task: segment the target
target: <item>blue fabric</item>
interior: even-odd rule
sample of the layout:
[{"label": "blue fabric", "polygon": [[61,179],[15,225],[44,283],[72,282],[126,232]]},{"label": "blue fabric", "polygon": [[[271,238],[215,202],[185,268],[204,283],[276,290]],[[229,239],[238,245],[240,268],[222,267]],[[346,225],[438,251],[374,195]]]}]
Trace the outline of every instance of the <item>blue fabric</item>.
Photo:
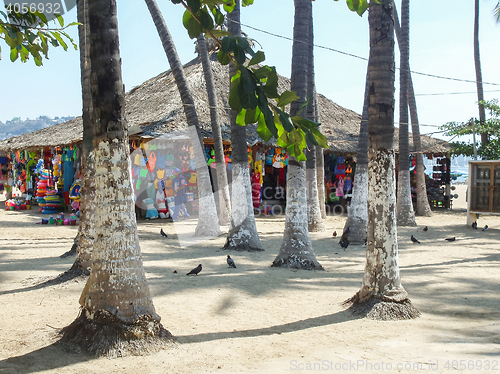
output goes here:
[{"label": "blue fabric", "polygon": [[73,184],[75,171],[73,159],[73,150],[68,150],[66,153],[66,160],[63,164],[63,172],[64,182],[63,191],[68,192]]}]

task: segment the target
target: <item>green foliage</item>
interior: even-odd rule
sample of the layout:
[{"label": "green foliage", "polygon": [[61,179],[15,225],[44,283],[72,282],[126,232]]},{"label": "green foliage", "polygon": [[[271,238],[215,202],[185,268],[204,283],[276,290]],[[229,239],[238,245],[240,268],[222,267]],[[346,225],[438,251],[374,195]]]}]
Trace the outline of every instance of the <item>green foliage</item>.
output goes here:
[{"label": "green foliage", "polygon": [[[370,0],[372,1],[364,0],[346,0],[347,5],[350,10],[357,13],[361,17],[364,13],[369,7],[371,2],[378,4],[380,3],[379,0]],[[333,1],[337,1],[339,0],[335,0]]]},{"label": "green foliage", "polygon": [[[48,21],[44,14],[37,11],[34,12],[18,13],[9,10],[6,12],[0,11],[0,13],[3,19],[0,18],[0,38],[7,44],[10,49],[10,59],[13,62],[19,59],[23,62],[28,61],[32,56],[34,63],[38,66],[42,65],[43,58],[48,59],[49,44],[55,47],[61,47],[66,51],[70,42],[76,50],[77,46],[73,40],[64,30],[70,26],[79,25],[75,21],[65,26],[63,18],[57,14],[54,24],[58,23],[60,27],[56,28],[48,28]],[[0,60],[2,50],[0,44]]]},{"label": "green foliage", "polygon": [[[473,133],[472,120],[474,123],[474,127],[476,134],[487,134],[489,139],[488,144],[481,144],[477,149],[478,156],[490,159],[500,159],[500,107],[497,99],[489,101],[481,101],[480,103],[489,111],[490,117],[483,124],[477,119],[472,119],[465,122],[450,122],[440,127],[441,130],[446,130],[445,135],[450,136],[461,136],[470,135]],[[456,142],[450,142],[455,155],[473,156],[473,144],[460,141]]]},{"label": "green foliage", "polygon": [[[191,38],[195,38],[204,31],[206,36],[217,38],[223,36],[218,54],[219,62],[224,65],[233,62],[236,71],[231,80],[229,99],[229,104],[234,111],[238,113],[236,123],[242,126],[252,123],[258,123],[257,131],[260,137],[266,142],[275,137],[279,146],[287,149],[290,155],[295,157],[299,160],[305,160],[306,136],[313,144],[328,148],[326,138],[318,129],[319,124],[298,116],[291,117],[285,110],[286,106],[299,98],[294,92],[286,91],[280,94],[278,90],[278,76],[275,67],[258,65],[265,60],[265,54],[261,51],[255,52],[246,37],[223,34],[214,29],[215,25],[221,25],[224,20],[223,10],[230,13],[234,8],[234,0],[172,0],[173,3],[182,3],[186,9],[183,18],[183,23]],[[253,0],[242,0],[243,7],[253,4]]]}]

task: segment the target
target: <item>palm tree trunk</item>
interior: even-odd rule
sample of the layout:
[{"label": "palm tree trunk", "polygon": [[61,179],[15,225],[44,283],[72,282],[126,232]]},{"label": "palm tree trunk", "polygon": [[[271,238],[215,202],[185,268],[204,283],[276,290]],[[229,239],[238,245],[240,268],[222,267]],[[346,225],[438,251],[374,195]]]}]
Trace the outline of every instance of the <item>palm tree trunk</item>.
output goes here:
[{"label": "palm tree trunk", "polygon": [[369,102],[368,187],[368,218],[367,261],[361,290],[345,303],[350,305],[352,311],[374,319],[385,320],[407,319],[416,317],[420,314],[412,305],[401,283],[399,270],[396,217],[395,176],[394,172],[395,168],[393,143],[394,127],[394,92],[395,70],[394,57],[393,0],[381,0],[380,4],[370,3],[369,19],[370,31],[369,84]]},{"label": "palm tree trunk", "polygon": [[79,36],[81,77],[83,112],[82,110],[83,130],[83,135],[81,161],[82,165],[80,213],[80,220],[78,232],[78,240],[76,258],[71,270],[76,270],[90,275],[91,264],[92,266],[91,256],[93,247],[95,232],[94,224],[95,210],[94,159],[93,146],[92,99],[90,89],[89,27],[88,14],[88,0],[79,0],[77,9],[78,15],[78,22],[82,24],[78,26]]},{"label": "palm tree trunk", "polygon": [[195,235],[200,236],[217,236],[221,234],[218,222],[217,212],[208,169],[205,159],[203,142],[199,128],[198,117],[192,96],[187,84],[182,65],[167,26],[162,16],[159,8],[155,0],[145,0],[158,32],[180,94],[184,110],[188,124],[188,128],[195,156],[195,160],[197,167],[197,183],[199,198],[199,212],[198,223],[195,231]]},{"label": "palm tree trunk", "polygon": [[[316,156],[316,147],[307,139],[307,148],[305,153],[307,158],[306,165],[307,201],[308,231],[313,232],[324,231],[325,227],[323,221],[321,205],[324,207],[324,182],[320,183],[323,187],[323,198],[319,198],[318,171],[318,160]],[[309,102],[307,108],[307,118],[314,121],[317,121],[316,115],[317,97],[315,86],[314,57],[314,38],[313,15],[311,10],[310,14],[309,21],[308,55],[307,95]],[[322,167],[324,173],[324,164]],[[324,180],[324,176],[320,179]]]},{"label": "palm tree trunk", "polygon": [[357,158],[355,174],[353,185],[352,197],[350,205],[348,209],[348,216],[343,231],[348,233],[348,239],[351,244],[363,244],[367,238],[368,210],[367,212],[368,196],[368,177],[367,173],[368,161],[368,118],[369,96],[369,78],[367,69],[364,97],[364,101],[360,126],[360,133],[358,141]]},{"label": "palm tree trunk", "polygon": [[214,141],[215,158],[217,175],[219,216],[219,225],[227,225],[230,221],[231,206],[229,189],[226,168],[220,123],[217,107],[216,93],[210,60],[205,39],[202,33],[197,40],[199,55],[201,59],[204,73],[210,110],[212,133]]},{"label": "palm tree trunk", "polygon": [[[425,176],[425,170],[423,158],[420,133],[416,102],[410,67],[408,64],[409,73],[408,88],[408,102],[412,127],[413,143],[415,151],[416,163],[416,177],[417,199],[417,206],[416,215],[421,216],[430,217],[432,213],[427,195]],[[401,31],[396,7],[394,7],[395,29],[395,33],[399,45],[401,36]]]},{"label": "palm tree trunk", "polygon": [[400,226],[416,226],[411,194],[409,155],[409,135],[408,98],[409,60],[409,0],[402,0],[401,22],[400,63],[400,73],[399,128],[399,168],[397,188],[398,188],[397,201],[397,224]]},{"label": "palm tree trunk", "polygon": [[[285,228],[283,240],[279,253],[273,262],[272,267],[288,267],[309,270],[324,270],[316,258],[309,235],[307,214],[306,182],[305,163],[297,161],[295,157],[289,157],[287,174],[286,209]],[[307,46],[312,5],[310,0],[294,0],[295,7],[294,30],[294,38],[292,56],[291,89],[301,98],[291,104],[290,115],[296,115],[306,98],[308,86],[307,80],[309,51]]]},{"label": "palm tree trunk", "polygon": [[[236,124],[236,112],[230,111],[231,125],[232,169],[232,181],[231,185],[232,193],[231,222],[224,249],[228,249],[242,251],[263,251],[257,230],[253,208],[252,195],[252,190],[249,171],[246,137],[246,128]],[[240,16],[240,1],[236,0],[234,10],[228,16],[228,30],[232,35],[237,36],[241,35]],[[228,76],[233,77],[235,70],[231,62]]]},{"label": "palm tree trunk", "polygon": [[[476,82],[478,102],[480,124],[484,126],[485,118],[485,110],[483,105],[479,103],[484,100],[482,77],[481,65],[480,61],[479,38],[479,0],[475,0],[474,17],[474,60],[476,75]],[[484,146],[488,144],[488,135],[482,132],[481,137],[481,144]]]},{"label": "palm tree trunk", "polygon": [[125,116],[125,95],[121,75],[121,62],[119,50],[116,4],[114,0],[89,0],[90,49],[93,111],[94,137],[96,206],[95,211],[95,239],[93,253],[92,271],[81,297],[82,307],[80,316],[69,326],[63,329],[63,343],[80,349],[89,354],[114,356],[129,353],[140,354],[144,349],[160,346],[169,334],[163,327],[153,305],[142,263],[134,208],[135,204],[130,171],[131,167],[127,127]]}]

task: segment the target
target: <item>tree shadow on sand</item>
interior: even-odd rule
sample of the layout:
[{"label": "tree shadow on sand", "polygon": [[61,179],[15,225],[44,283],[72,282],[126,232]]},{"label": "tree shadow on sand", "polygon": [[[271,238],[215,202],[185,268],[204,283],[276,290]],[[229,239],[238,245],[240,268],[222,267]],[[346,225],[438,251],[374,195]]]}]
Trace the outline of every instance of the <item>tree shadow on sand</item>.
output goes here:
[{"label": "tree shadow on sand", "polygon": [[[279,325],[245,330],[238,330],[190,335],[185,335],[174,337],[175,341],[180,344],[186,344],[237,338],[250,338],[270,335],[291,333],[316,327],[320,327],[342,323],[362,318],[362,317],[352,315],[349,311],[343,310],[332,314],[300,320]],[[64,351],[59,343],[56,342],[48,346],[20,356],[11,357],[0,361],[0,372],[22,374],[40,372],[57,369],[72,365],[89,361],[96,358],[83,354],[69,353]]]},{"label": "tree shadow on sand", "polygon": [[349,310],[343,310],[332,314],[316,317],[307,318],[305,319],[278,325],[268,327],[244,330],[237,330],[221,332],[190,335],[186,335],[176,336],[176,340],[180,343],[195,343],[219,340],[239,338],[257,337],[278,334],[290,333],[317,327],[332,325],[363,318],[364,317],[353,315]]}]

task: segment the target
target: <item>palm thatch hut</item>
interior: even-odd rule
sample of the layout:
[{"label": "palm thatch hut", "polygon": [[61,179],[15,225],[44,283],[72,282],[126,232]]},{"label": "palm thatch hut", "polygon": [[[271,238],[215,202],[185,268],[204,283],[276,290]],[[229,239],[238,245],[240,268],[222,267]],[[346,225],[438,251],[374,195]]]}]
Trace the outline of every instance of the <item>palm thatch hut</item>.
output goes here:
[{"label": "palm thatch hut", "polygon": [[[185,130],[187,125],[179,93],[170,69],[134,88],[126,94],[126,113],[131,138],[151,139]],[[342,107],[319,93],[318,97],[320,116],[320,121],[323,126],[323,132],[327,137],[330,151],[337,153],[356,154],[361,116],[353,111]],[[83,128],[81,116],[69,121],[8,139],[0,142],[0,150],[9,151],[38,149],[44,147],[59,147],[78,143],[82,140]],[[212,137],[211,132],[209,106],[201,60],[197,58],[184,65],[185,74],[194,99],[203,136],[209,142]],[[228,101],[228,70],[213,59],[212,66],[217,94],[217,107],[224,139],[230,142],[230,123]],[[427,136],[422,136],[422,146],[426,153],[448,153],[450,148],[447,142]],[[249,125],[247,129],[247,142],[251,145],[260,142],[255,126]],[[283,91],[290,88],[290,79],[279,76],[279,89]],[[397,128],[395,134],[396,140],[399,134]],[[394,142],[397,151],[398,140]],[[272,140],[269,145],[274,144]]]}]

